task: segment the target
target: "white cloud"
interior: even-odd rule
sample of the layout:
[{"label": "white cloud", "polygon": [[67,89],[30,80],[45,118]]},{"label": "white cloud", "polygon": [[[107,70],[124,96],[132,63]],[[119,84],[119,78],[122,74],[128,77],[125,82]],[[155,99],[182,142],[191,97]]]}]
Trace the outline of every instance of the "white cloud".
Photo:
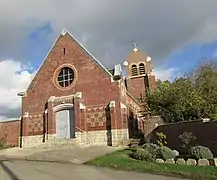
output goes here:
[{"label": "white cloud", "polygon": [[1,27],[0,32],[0,55],[6,57],[22,57],[22,59],[26,59],[25,55],[27,50],[25,40],[29,33],[39,26],[46,22],[50,23],[54,30],[55,37],[62,27],[66,28],[81,41],[84,41],[87,48],[107,66],[112,66],[118,61],[122,61],[131,48],[133,41],[136,41],[141,48],[152,56],[156,66],[160,66],[169,54],[181,49],[187,44],[195,43],[209,43],[217,40],[217,10],[216,12],[217,1],[211,0],[184,0],[177,2],[173,0],[158,1],[156,0],[137,0],[135,4],[128,0],[118,0],[118,2],[114,0],[91,0],[90,2],[86,0],[67,0],[63,1],[55,0],[39,0],[32,2],[25,0],[2,0],[0,3],[0,23]]},{"label": "white cloud", "polygon": [[[109,68],[115,64],[123,62],[125,58],[132,48],[132,42],[136,41],[140,49],[145,51],[152,57],[157,77],[162,80],[172,79],[178,72],[177,68],[163,69],[164,62],[168,55],[183,50],[184,45],[195,43],[209,43],[217,40],[217,1],[211,0],[184,0],[180,1],[168,0],[161,1],[157,0],[136,0],[135,4],[128,0],[93,0],[89,1],[85,0],[67,0],[63,1],[57,0],[38,0],[33,2],[28,0],[0,0],[0,59],[6,59],[11,58],[15,60],[7,60],[0,62],[0,115],[13,117],[18,114],[20,106],[20,98],[16,96],[17,92],[24,90],[30,81],[32,75],[29,71],[28,66],[24,68],[23,64],[16,60],[20,59],[24,62],[28,61],[33,54],[40,54],[44,49],[44,44],[52,44],[51,39],[54,39],[63,27],[67,28],[77,39],[83,43],[88,50],[102,62],[105,66]],[[43,33],[39,36],[40,41],[34,41],[34,44],[27,44],[27,38],[31,32],[45,24],[48,23],[53,27],[53,32]]]},{"label": "white cloud", "polygon": [[170,80],[170,81],[179,76],[180,75],[178,69],[179,68],[171,68],[167,69],[156,69],[155,72],[156,79],[158,79],[162,81]]},{"label": "white cloud", "polygon": [[15,118],[20,115],[21,98],[17,96],[18,92],[26,90],[34,74],[35,73],[29,73],[27,67],[19,62],[11,60],[4,60],[0,62],[0,80],[1,78],[0,85],[0,119],[5,119],[5,117]]}]

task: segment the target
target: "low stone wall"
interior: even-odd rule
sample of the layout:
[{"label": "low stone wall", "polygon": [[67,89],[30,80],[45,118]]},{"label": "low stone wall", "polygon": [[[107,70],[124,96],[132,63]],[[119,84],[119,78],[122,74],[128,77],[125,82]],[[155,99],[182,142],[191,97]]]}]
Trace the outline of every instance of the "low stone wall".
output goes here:
[{"label": "low stone wall", "polygon": [[[123,140],[128,140],[129,138],[128,129],[114,129],[116,130],[111,130],[111,132],[109,132],[106,130],[96,131],[80,132],[76,132],[75,137],[76,135],[76,141],[81,144],[91,145],[106,146],[110,143],[108,142],[111,141],[112,142],[112,146],[119,146]],[[43,136],[41,135],[37,135],[33,136],[26,136],[22,137],[22,146],[25,147],[30,147],[42,144],[43,142]],[[60,140],[56,138],[56,134],[50,134],[52,135],[48,135],[48,139],[46,136],[45,141],[54,141]],[[111,137],[111,138],[108,137],[112,136]]]},{"label": "low stone wall", "polygon": [[195,159],[191,159],[185,160],[182,158],[180,158],[176,160],[174,159],[168,159],[165,161],[162,159],[156,159],[157,164],[158,163],[173,164],[186,165],[201,166],[217,166],[217,158],[211,159],[213,160],[203,159],[199,159],[197,162]]}]

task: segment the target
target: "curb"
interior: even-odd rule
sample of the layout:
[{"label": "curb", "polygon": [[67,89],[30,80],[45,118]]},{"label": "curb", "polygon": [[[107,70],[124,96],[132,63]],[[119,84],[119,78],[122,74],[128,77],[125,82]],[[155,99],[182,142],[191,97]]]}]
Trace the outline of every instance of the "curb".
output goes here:
[{"label": "curb", "polygon": [[64,160],[51,160],[35,159],[27,158],[23,157],[25,158],[11,157],[1,157],[1,160],[0,161],[24,161],[37,162],[41,162],[54,163],[69,164],[80,164],[80,165],[85,163],[86,162],[81,163],[83,162],[70,161]]}]

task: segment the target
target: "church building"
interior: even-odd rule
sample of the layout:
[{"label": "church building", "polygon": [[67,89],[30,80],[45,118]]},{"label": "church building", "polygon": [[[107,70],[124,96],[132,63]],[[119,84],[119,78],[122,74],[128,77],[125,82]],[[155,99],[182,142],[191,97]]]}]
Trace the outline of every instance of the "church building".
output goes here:
[{"label": "church building", "polygon": [[142,102],[145,100],[147,90],[153,90],[155,86],[155,78],[150,57],[139,50],[136,45],[123,63],[126,70],[126,77],[123,76],[120,63],[112,69],[107,69],[90,53],[67,31],[64,29],[56,40],[34,78],[25,92],[18,93],[22,98],[22,111],[20,141],[21,147],[27,147],[52,141],[67,140],[71,140],[81,144],[92,145],[103,145],[116,146],[120,145],[123,140],[126,140],[133,136],[134,132],[140,130],[144,132],[145,122],[139,114]]}]

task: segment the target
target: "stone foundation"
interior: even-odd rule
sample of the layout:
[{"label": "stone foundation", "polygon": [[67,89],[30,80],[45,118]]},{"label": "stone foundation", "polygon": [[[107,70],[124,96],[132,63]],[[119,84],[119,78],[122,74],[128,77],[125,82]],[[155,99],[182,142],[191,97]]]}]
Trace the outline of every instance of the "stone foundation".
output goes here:
[{"label": "stone foundation", "polygon": [[[22,147],[30,147],[38,145],[42,143],[43,143],[43,136],[41,135],[36,135],[32,136],[23,136],[22,139]],[[54,134],[51,134],[49,135],[48,136],[49,141],[51,139],[55,139],[56,135]],[[45,140],[46,141],[47,139],[47,135]]]},{"label": "stone foundation", "polygon": [[[108,144],[108,134],[109,134],[107,130],[100,130],[102,131],[97,131],[81,132],[77,132],[76,134],[76,138],[78,142],[86,143],[87,144],[92,145],[107,146]],[[112,138],[112,146],[116,146],[120,145],[120,142],[124,140],[128,140],[129,138],[129,136],[128,129],[120,129],[116,130],[111,130]]]},{"label": "stone foundation", "polygon": [[[76,132],[76,141],[80,144],[92,145],[103,146],[107,146],[108,144],[108,134],[109,134],[107,130],[100,130],[102,131],[98,131],[80,132]],[[117,146],[121,145],[121,142],[129,139],[129,136],[128,129],[117,129],[115,130],[111,130],[112,138],[112,146]],[[28,136],[22,137],[22,146],[25,147],[30,147],[39,145],[43,143],[43,136],[41,135],[37,135],[33,136]],[[46,136],[45,140],[46,141],[56,141],[61,140],[56,138],[56,134],[51,134],[53,135],[48,135],[48,140]]]},{"label": "stone foundation", "polygon": [[129,140],[129,133],[128,129],[114,129],[116,130],[112,130],[112,146],[120,146],[124,139],[125,140]]}]

